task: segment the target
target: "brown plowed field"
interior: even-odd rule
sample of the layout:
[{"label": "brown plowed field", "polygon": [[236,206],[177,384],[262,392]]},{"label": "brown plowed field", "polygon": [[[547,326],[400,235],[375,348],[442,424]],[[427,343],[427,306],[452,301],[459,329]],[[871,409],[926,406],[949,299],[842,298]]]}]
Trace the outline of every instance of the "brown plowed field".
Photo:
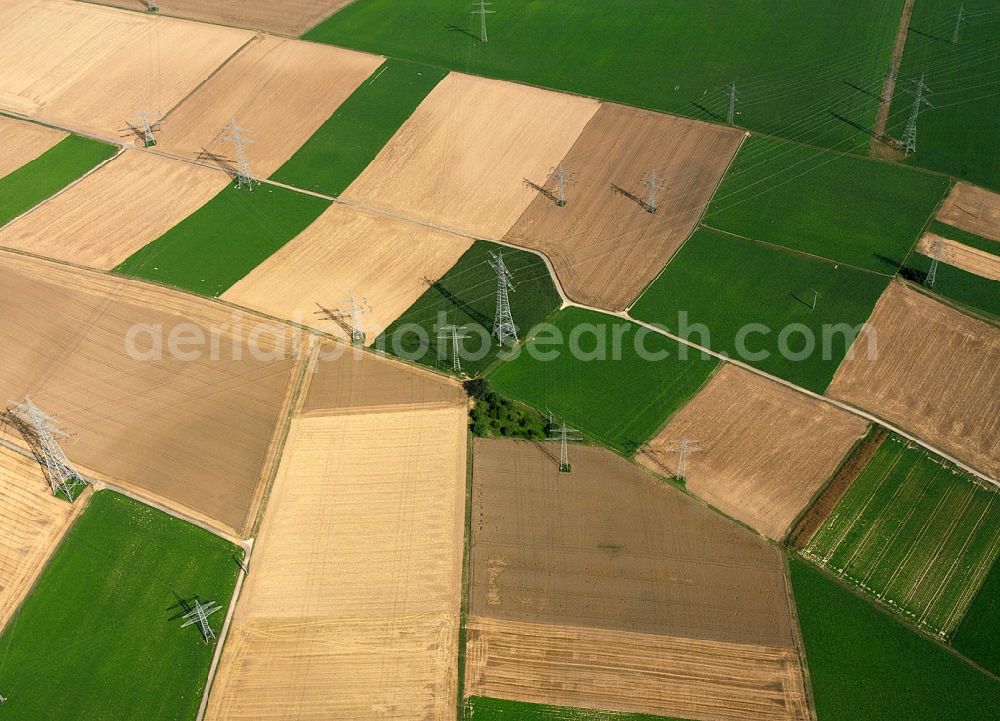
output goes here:
[{"label": "brown plowed field", "polygon": [[162,114],[178,103],[253,35],[248,31],[201,24],[66,0],[5,0],[0,16],[0,108],[43,119],[48,119],[105,136],[119,136],[127,128],[126,121],[141,110]]},{"label": "brown plowed field", "polygon": [[247,128],[245,135],[254,141],[246,149],[254,173],[259,177],[268,177],[299,149],[354,90],[383,63],[382,57],[324,45],[263,35],[255,38],[213,76],[170,112],[158,135],[158,148],[195,158],[207,151],[235,162],[232,144],[220,137],[221,128],[235,117],[239,126]]},{"label": "brown plowed field", "polygon": [[933,256],[936,243],[940,242],[941,248],[940,261],[947,264],[991,280],[1000,281],[1000,243],[996,249],[998,254],[993,254],[932,233],[925,233],[920,239],[916,249],[925,256]]},{"label": "brown plowed field", "polygon": [[452,73],[438,84],[367,168],[344,193],[343,197],[451,228],[484,239],[501,239],[532,201],[536,193],[525,187],[522,180],[543,178],[564,157],[599,107],[597,101],[506,82]]},{"label": "brown plowed field", "polygon": [[696,441],[701,450],[687,454],[686,485],[691,492],[774,540],[782,540],[795,520],[866,431],[867,423],[861,418],[727,363],[722,366],[709,382],[647,445],[638,460],[656,473],[675,474],[678,455],[665,450],[684,437]]},{"label": "brown plowed field", "polygon": [[865,409],[913,433],[994,478],[1000,476],[1000,328],[968,317],[900,283],[892,283],[878,302],[869,323],[874,327],[877,352],[870,354],[872,339],[864,333],[837,371],[827,394]]},{"label": "brown plowed field", "polygon": [[53,496],[37,462],[4,447],[0,446],[0,571],[0,628],[4,627],[21,602],[66,531],[89,498],[89,493],[85,491],[72,505]]},{"label": "brown plowed field", "polygon": [[332,413],[367,412],[389,409],[400,410],[417,407],[466,405],[467,397],[459,382],[414,366],[409,366],[400,361],[384,358],[342,344],[327,342],[321,348],[317,363],[307,380],[308,385],[302,405],[301,413],[315,415]]},{"label": "brown plowed field", "polygon": [[[136,282],[3,253],[0,258],[0,357],[0,399],[18,399],[29,393],[42,410],[57,416],[72,437],[65,449],[71,460],[99,476],[239,533],[251,518],[260,479],[267,473],[271,439],[283,414],[295,362],[291,357],[291,338],[284,349],[267,347],[267,332],[282,333],[212,302]],[[260,336],[261,348],[250,351],[246,340],[252,329]],[[206,339],[205,344],[191,344],[200,332]],[[218,330],[214,354],[211,327]],[[174,354],[168,337],[175,333]],[[162,343],[162,353],[156,353],[155,344]]]},{"label": "brown plowed field", "polygon": [[344,337],[348,336],[339,324],[316,314],[320,304],[331,310],[345,306],[350,293],[365,298],[371,309],[364,317],[370,343],[428,289],[427,279],[437,281],[473,243],[470,239],[394,218],[378,215],[335,203],[302,233],[284,246],[225,293],[223,299],[276,316],[292,320]]},{"label": "brown plowed field", "polygon": [[445,408],[301,418],[293,422],[251,562],[252,570],[240,599],[209,702],[208,720],[345,719],[381,718],[432,721],[454,718],[455,709],[466,467],[466,412],[463,406]]},{"label": "brown plowed field", "polygon": [[810,718],[798,656],[794,648],[760,646],[568,626],[486,619],[472,616],[467,625],[468,642],[465,694],[486,696],[557,705],[659,715],[709,721],[803,721]]},{"label": "brown plowed field", "polygon": [[0,232],[0,245],[80,265],[109,270],[157,238],[203,205],[227,185],[229,178],[225,173],[141,151],[129,150],[121,155]]},{"label": "brown plowed field", "polygon": [[22,121],[0,116],[0,179],[41,155],[66,137],[67,133],[30,122]]},{"label": "brown plowed field", "polygon": [[[540,192],[505,238],[509,242],[542,251],[550,258],[568,296],[577,302],[613,310],[624,310],[659,272],[695,226],[744,136],[743,132],[726,127],[604,103],[564,159],[565,168],[575,173],[576,183],[567,190],[567,204],[561,207]],[[654,169],[665,185],[656,195],[656,213],[645,210],[646,190],[639,177]],[[614,184],[637,197],[628,197],[612,189]],[[528,177],[539,185],[545,182],[545,176]]]},{"label": "brown plowed field", "polygon": [[1000,241],[1000,195],[966,183],[958,182],[947,197],[936,217],[941,221],[978,235]]}]

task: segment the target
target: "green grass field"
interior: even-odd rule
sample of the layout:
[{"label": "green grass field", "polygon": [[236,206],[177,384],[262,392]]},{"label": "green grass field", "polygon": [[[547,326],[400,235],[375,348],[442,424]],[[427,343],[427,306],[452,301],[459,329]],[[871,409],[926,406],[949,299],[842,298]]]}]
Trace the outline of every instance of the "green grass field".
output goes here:
[{"label": "green grass field", "polygon": [[156,281],[212,297],[219,296],[309,225],[330,205],[329,201],[278,187],[262,184],[250,191],[229,186],[192,214],[157,239],[135,253],[116,268],[114,272]]},{"label": "green grass field", "polygon": [[[856,333],[857,326],[866,321],[890,277],[840,265],[704,228],[696,231],[631,309],[633,317],[652,323],[663,324],[673,332],[718,352],[723,352],[770,373],[817,392],[824,392]],[[685,333],[679,318],[686,312],[688,327],[702,323],[708,334],[698,332],[698,328]],[[851,328],[844,333],[830,331],[837,324],[845,324]],[[805,328],[816,343],[810,353]],[[814,290],[819,292],[815,310],[811,309]],[[787,356],[780,351],[784,345],[791,353]]]},{"label": "green grass field", "polygon": [[967,657],[995,674],[1000,676],[1000,646],[995,642],[1000,635],[1000,561],[996,561],[951,640],[953,647]]},{"label": "green grass field", "polygon": [[[704,384],[718,364],[717,360],[653,332],[640,332],[641,326],[596,312],[577,308],[566,308],[555,317],[554,325],[563,340],[562,344],[550,345],[553,335],[549,333],[527,340],[527,348],[540,357],[523,352],[517,358],[498,367],[490,376],[490,383],[501,393],[542,410],[550,409],[557,418],[613,448],[629,454],[643,443]],[[557,352],[558,356],[547,360],[540,354]],[[643,355],[637,351],[637,344],[647,351]]]},{"label": "green grass field", "polygon": [[[0,709],[1,718],[22,720],[79,721],[140,718],[144,721],[191,721],[196,717],[215,646],[204,643],[196,627],[180,628],[178,597],[229,604],[236,580],[235,546],[197,527],[121,495],[106,491],[95,493],[42,574],[37,585],[0,638],[0,686],[8,700]],[[211,616],[211,625],[218,632],[224,617],[225,610]]]},{"label": "green grass field", "polygon": [[943,648],[906,627],[881,610],[872,606],[803,561],[790,559],[791,577],[819,721],[988,721],[1000,703],[1000,683],[979,672]]},{"label": "green grass field", "polygon": [[399,60],[388,60],[356,90],[293,156],[270,177],[276,181],[333,196],[339,196],[368,165],[392,136],[426,96],[448,72],[441,69]]},{"label": "green grass field", "polygon": [[744,143],[709,207],[704,222],[707,226],[892,276],[899,268],[948,189],[948,179],[898,165],[808,147],[769,138],[751,137]]},{"label": "green grass field", "polygon": [[672,719],[644,714],[607,711],[564,707],[474,696],[465,700],[463,721],[684,721],[681,719]]},{"label": "green grass field", "polygon": [[49,197],[117,153],[117,147],[71,134],[38,157],[0,179],[0,227]]},{"label": "green grass field", "polygon": [[914,87],[913,81],[923,74],[927,85],[933,93],[929,98],[934,108],[924,107],[918,119],[917,150],[907,162],[943,172],[1000,191],[1000,65],[996,60],[1000,50],[1000,17],[995,0],[963,0],[968,19],[961,29],[957,46],[950,43],[959,3],[954,0],[921,0],[915,4],[891,111],[888,132],[895,137],[901,137],[913,104],[913,97],[906,92]]},{"label": "green grass field", "polygon": [[752,129],[807,142],[844,149],[865,147],[901,12],[902,2],[875,3],[864,0],[849,0],[803,3],[792,0],[750,0],[738,3],[710,3],[681,0],[604,0],[594,3],[565,0],[510,0],[496,5],[488,19],[489,43],[480,43],[478,18],[470,14],[471,4],[449,0],[357,0],[305,35],[307,39],[370,51],[490,77],[509,79],[648,108],[724,122],[728,104],[723,87],[738,81],[738,124]]},{"label": "green grass field", "polygon": [[[496,276],[489,264],[490,253],[500,252],[514,280],[516,291],[509,294],[512,315],[521,338],[535,325],[543,321],[559,307],[560,299],[544,261],[535,254],[485,241],[476,241],[446,274],[424,292],[418,300],[377,339],[376,346],[396,355],[449,372],[453,369],[451,341],[438,341],[440,325],[466,325],[468,340],[463,341],[466,354],[462,362],[462,371],[471,376],[479,375],[498,361],[496,340],[491,334],[496,307]],[[429,350],[421,353],[421,336],[429,341]]]},{"label": "green grass field", "polygon": [[930,633],[946,639],[959,624],[1000,551],[1000,493],[987,491],[951,464],[893,434],[883,444],[802,553],[806,558],[840,576],[843,580],[906,617],[909,622]]}]

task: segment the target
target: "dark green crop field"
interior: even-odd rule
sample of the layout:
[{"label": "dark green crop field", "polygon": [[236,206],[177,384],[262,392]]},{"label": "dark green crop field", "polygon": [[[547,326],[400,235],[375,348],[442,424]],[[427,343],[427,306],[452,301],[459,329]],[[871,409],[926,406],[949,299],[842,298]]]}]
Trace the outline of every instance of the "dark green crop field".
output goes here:
[{"label": "dark green crop field", "polygon": [[996,561],[952,639],[954,648],[992,673],[1000,675],[1000,648],[995,641],[1000,635],[1000,561]]}]

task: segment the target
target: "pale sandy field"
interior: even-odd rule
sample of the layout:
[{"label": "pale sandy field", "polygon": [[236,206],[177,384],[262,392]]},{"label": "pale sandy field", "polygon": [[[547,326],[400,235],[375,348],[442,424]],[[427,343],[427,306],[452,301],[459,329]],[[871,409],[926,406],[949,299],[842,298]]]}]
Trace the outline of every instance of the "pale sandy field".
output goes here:
[{"label": "pale sandy field", "polygon": [[255,38],[214,75],[169,113],[158,135],[158,146],[167,151],[195,158],[205,151],[235,160],[233,145],[220,137],[221,128],[235,117],[238,125],[247,129],[246,135],[254,142],[245,148],[256,177],[268,177],[299,149],[354,90],[382,64],[383,57],[323,45],[264,35]]},{"label": "pale sandy field", "polygon": [[279,317],[296,321],[345,338],[349,335],[341,325],[319,312],[320,306],[333,311],[347,308],[350,294],[365,299],[371,309],[364,317],[369,343],[411,306],[428,288],[428,280],[437,281],[472,244],[470,239],[409,222],[334,203],[305,230],[223,294],[222,299]]},{"label": "pale sandy field", "polygon": [[879,301],[869,322],[876,330],[877,353],[870,354],[872,340],[866,333],[859,337],[852,352],[841,364],[826,394],[851,403],[893,423],[996,479],[1000,474],[1000,328],[969,317],[899,283],[892,283]]},{"label": "pale sandy field", "polygon": [[[939,261],[991,280],[1000,281],[1000,255],[996,255],[932,233],[925,233],[920,239],[916,249],[925,256],[933,256],[937,242],[941,245]],[[1000,254],[1000,243],[996,250]]]},{"label": "pale sandy field", "polygon": [[535,197],[535,192],[526,188],[522,180],[543,177],[564,157],[599,107],[597,101],[505,82],[451,73],[432,91],[369,166],[344,193],[344,197],[451,228],[480,238],[501,239]]},{"label": "pale sandy field", "polygon": [[0,179],[38,157],[55,145],[69,134],[37,124],[0,116]]},{"label": "pale sandy field", "polygon": [[127,135],[127,120],[138,112],[165,113],[204,80],[252,36],[250,32],[64,0],[5,0],[0,22],[0,108],[113,138]]},{"label": "pale sandy field", "polygon": [[464,406],[294,419],[251,562],[252,569],[240,599],[209,702],[207,719],[233,721],[376,718],[427,721],[454,719],[461,587],[466,449],[466,416]]},{"label": "pale sandy field", "polygon": [[958,181],[948,196],[937,214],[937,219],[959,228],[978,235],[1000,241],[1000,194]]},{"label": "pale sandy field", "polygon": [[136,150],[128,150],[62,193],[50,199],[0,232],[0,245],[47,257],[104,270],[111,269],[154,240],[206,203],[228,185],[229,177],[223,172]]},{"label": "pale sandy field", "polygon": [[866,431],[868,425],[863,419],[729,364],[723,364],[706,386],[670,420],[639,454],[639,462],[657,473],[673,475],[679,456],[665,449],[685,437],[704,450],[687,454],[686,485],[689,490],[712,505],[775,540],[782,540],[795,520]]}]

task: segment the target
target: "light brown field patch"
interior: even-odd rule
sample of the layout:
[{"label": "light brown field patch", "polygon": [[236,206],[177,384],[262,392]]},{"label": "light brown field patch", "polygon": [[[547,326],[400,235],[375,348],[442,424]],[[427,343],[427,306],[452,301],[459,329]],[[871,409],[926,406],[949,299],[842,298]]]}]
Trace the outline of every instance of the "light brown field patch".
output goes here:
[{"label": "light brown field patch", "polygon": [[[21,399],[28,393],[43,411],[58,416],[65,430],[73,435],[64,447],[70,459],[83,470],[234,532],[241,532],[251,518],[262,476],[268,473],[271,441],[283,413],[295,363],[288,348],[248,347],[248,332],[261,328],[252,317],[238,316],[219,304],[143,283],[3,253],[0,258],[0,369],[0,399]],[[211,345],[213,335],[219,340],[214,352]]]},{"label": "light brown field patch", "polygon": [[798,655],[793,648],[760,646],[599,629],[487,619],[473,616],[467,623],[468,643],[465,694],[557,705],[677,717],[709,721],[802,721],[810,718]]},{"label": "light brown field patch", "polygon": [[223,189],[229,182],[229,175],[189,163],[135,150],[128,150],[62,193],[48,200],[32,212],[0,231],[0,245],[47,257],[105,270],[110,270],[194,212]]},{"label": "light brown field patch", "polygon": [[0,446],[0,571],[0,630],[4,627],[21,602],[75,517],[86,503],[89,494],[78,497],[75,505],[53,497],[38,463],[5,447]]},{"label": "light brown field patch", "polygon": [[679,457],[666,449],[683,438],[694,439],[702,450],[688,453],[686,465],[686,485],[689,490],[712,505],[775,540],[782,540],[795,520],[866,431],[867,423],[861,418],[727,363],[722,366],[704,388],[670,420],[638,456],[641,463],[655,472],[674,475]]},{"label": "light brown field patch", "polygon": [[839,367],[827,393],[896,424],[995,479],[1000,475],[1000,328],[969,317],[899,283],[892,283],[877,303],[869,322],[875,329],[874,342],[870,334],[860,335],[853,350]]},{"label": "light brown field patch", "polygon": [[252,559],[252,571],[243,590],[209,701],[207,719],[267,721],[273,719],[411,719],[415,721],[454,719],[461,589],[466,449],[465,407],[442,408],[294,419]]},{"label": "light brown field patch", "polygon": [[564,157],[599,107],[597,101],[505,82],[452,73],[437,85],[368,167],[342,196],[487,239],[501,239],[533,199],[534,192],[525,187],[522,180],[543,177]]},{"label": "light brown field patch", "polygon": [[126,121],[140,111],[164,113],[179,102],[252,36],[250,32],[64,0],[7,0],[0,21],[0,107],[32,117],[53,120],[77,129],[108,136],[118,136],[127,128]]},{"label": "light brown field patch", "polygon": [[[745,133],[721,126],[604,103],[563,160],[565,169],[574,173],[577,182],[567,189],[567,204],[561,207],[540,192],[505,238],[508,242],[543,251],[551,260],[566,292],[575,301],[612,310],[624,310],[660,271],[698,222]],[[664,185],[655,195],[655,213],[647,212],[647,189],[639,178],[653,170]],[[545,177],[530,177],[532,181],[543,185]]]},{"label": "light brown field patch", "polygon": [[996,281],[1000,280],[1000,243],[997,247],[997,254],[993,254],[938,235],[933,233],[925,233],[920,239],[917,246],[917,251],[926,256],[933,256],[939,243],[940,254],[938,259],[942,262],[982,277]]},{"label": "light brown field patch", "polygon": [[995,193],[963,182],[958,182],[949,194],[936,216],[938,220],[980,236],[1000,241],[1000,194]]},{"label": "light brown field patch", "polygon": [[371,309],[365,316],[369,342],[407,310],[427,289],[428,283],[436,281],[449,270],[472,243],[470,239],[399,219],[378,215],[335,202],[304,231],[223,294],[222,299],[276,316],[296,321],[347,338],[348,334],[342,326],[323,315],[320,306],[333,311],[346,307],[349,296],[364,297]]},{"label": "light brown field patch", "polygon": [[38,157],[61,141],[68,133],[33,123],[0,116],[0,179]]},{"label": "light brown field patch", "polygon": [[221,128],[235,118],[239,126],[247,128],[246,136],[253,141],[246,149],[254,173],[261,178],[269,176],[294,154],[333,113],[346,98],[383,63],[382,57],[334,47],[265,35],[255,38],[169,114],[158,135],[158,147],[195,159],[207,151],[235,162],[232,145],[221,136]]}]

